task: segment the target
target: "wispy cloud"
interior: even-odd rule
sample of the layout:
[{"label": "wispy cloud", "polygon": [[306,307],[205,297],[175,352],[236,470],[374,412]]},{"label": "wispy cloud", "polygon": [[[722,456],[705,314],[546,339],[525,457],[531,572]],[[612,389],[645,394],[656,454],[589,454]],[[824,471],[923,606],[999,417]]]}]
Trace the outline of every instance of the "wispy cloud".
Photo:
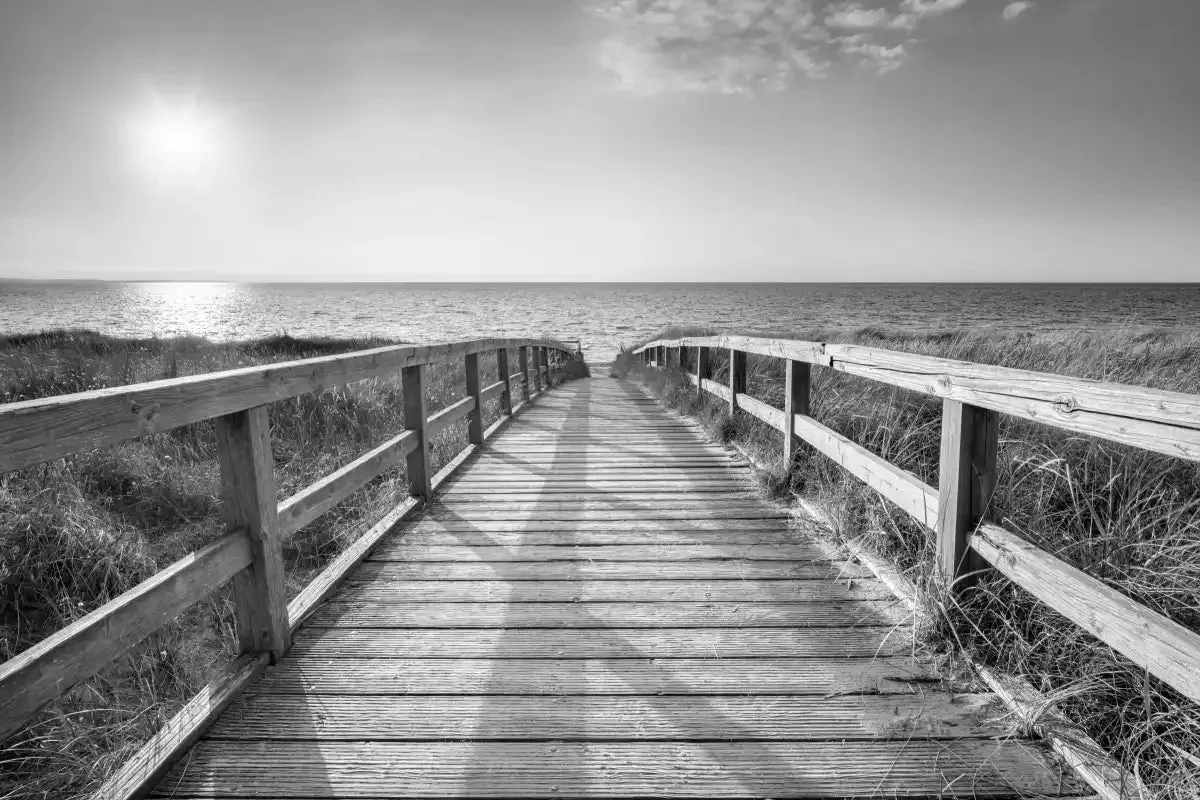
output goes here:
[{"label": "wispy cloud", "polygon": [[1012,20],[1027,10],[1033,7],[1034,3],[1030,2],[1019,1],[1010,3],[1003,9],[1003,18],[1006,20]]},{"label": "wispy cloud", "polygon": [[886,74],[900,68],[916,42],[910,35],[927,19],[951,12],[967,4],[966,0],[590,0],[594,13],[613,24],[612,33],[600,48],[599,60],[621,90],[641,94],[744,93],[782,91],[797,80],[823,78],[842,65]]}]

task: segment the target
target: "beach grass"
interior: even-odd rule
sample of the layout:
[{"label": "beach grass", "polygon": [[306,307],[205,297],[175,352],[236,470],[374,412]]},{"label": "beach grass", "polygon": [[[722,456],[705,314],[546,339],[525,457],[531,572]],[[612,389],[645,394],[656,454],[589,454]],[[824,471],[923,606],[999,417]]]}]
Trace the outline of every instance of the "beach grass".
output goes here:
[{"label": "beach grass", "polygon": [[[612,375],[645,382],[667,406],[702,420],[714,437],[737,443],[766,468],[759,476],[762,492],[785,502],[804,497],[827,513],[835,537],[857,540],[900,567],[940,613],[922,634],[930,644],[952,652],[957,645],[980,661],[1028,679],[1163,799],[1192,800],[1200,796],[1200,707],[1001,577],[988,574],[963,606],[946,603],[934,590],[930,536],[910,518],[824,456],[803,446],[793,464],[783,465],[781,433],[710,395],[702,399],[683,374],[645,369],[630,352],[622,352],[612,365]],[[1200,465],[1004,416],[1000,428],[999,479],[987,516],[1051,553],[1193,630],[1200,630]],[[855,332],[811,330],[761,332],[775,338],[859,343],[887,349],[1200,394],[1200,335],[1120,331],[1105,333],[998,333],[954,331],[917,334],[865,328]],[[937,486],[942,400],[816,366],[812,373],[812,415],[819,421],[931,485]],[[783,360],[749,355],[748,393],[777,407],[784,406]],[[728,381],[728,354],[712,351],[713,380]],[[715,332],[678,327],[662,331],[653,341]]]},{"label": "beach grass", "polygon": [[[8,659],[147,578],[175,560],[223,535],[213,423],[208,421],[0,475],[0,660]],[[41,711],[25,729],[0,746],[0,799],[86,797],[206,682],[215,667],[236,655],[229,589],[219,591]],[[303,339],[287,336],[218,345],[198,338],[115,338],[79,329],[0,338],[0,403],[398,344],[380,339]],[[270,422],[275,469],[281,501],[405,428],[399,373],[393,376],[357,382],[271,405]],[[409,495],[403,467],[379,477],[285,543],[289,597],[381,516]],[[430,414],[465,395],[465,369],[460,362],[429,366],[425,384]],[[467,445],[466,420],[445,430],[431,444],[432,470],[439,470]],[[482,385],[497,381],[495,358],[480,357]],[[500,419],[499,400],[484,405],[484,426]],[[511,369],[518,364],[515,350],[509,354]]]}]

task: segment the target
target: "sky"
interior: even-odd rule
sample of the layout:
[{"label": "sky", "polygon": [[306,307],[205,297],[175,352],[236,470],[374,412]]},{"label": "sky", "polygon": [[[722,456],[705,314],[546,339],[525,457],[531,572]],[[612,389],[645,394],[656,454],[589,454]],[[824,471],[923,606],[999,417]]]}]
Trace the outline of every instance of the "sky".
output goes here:
[{"label": "sky", "polygon": [[1180,281],[1200,279],[1200,3],[1195,0],[341,0],[0,0],[0,278],[465,281]]}]

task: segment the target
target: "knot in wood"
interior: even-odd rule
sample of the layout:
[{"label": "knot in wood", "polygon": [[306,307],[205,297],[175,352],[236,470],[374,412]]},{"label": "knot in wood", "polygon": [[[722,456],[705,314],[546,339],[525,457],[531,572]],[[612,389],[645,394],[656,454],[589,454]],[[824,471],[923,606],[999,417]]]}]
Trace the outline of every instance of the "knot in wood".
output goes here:
[{"label": "knot in wood", "polygon": [[1064,395],[1053,402],[1056,410],[1065,414],[1069,414],[1079,410],[1079,403],[1072,395]]}]

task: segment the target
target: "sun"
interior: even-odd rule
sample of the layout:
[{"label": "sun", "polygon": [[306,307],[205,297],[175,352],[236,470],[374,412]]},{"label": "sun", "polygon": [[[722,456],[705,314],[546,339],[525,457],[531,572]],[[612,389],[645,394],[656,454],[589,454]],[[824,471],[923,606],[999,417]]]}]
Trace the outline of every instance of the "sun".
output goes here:
[{"label": "sun", "polygon": [[212,111],[206,108],[194,97],[175,99],[156,97],[127,119],[126,136],[130,155],[134,164],[150,178],[161,182],[199,184],[213,179],[225,161],[227,145],[221,119]]}]

